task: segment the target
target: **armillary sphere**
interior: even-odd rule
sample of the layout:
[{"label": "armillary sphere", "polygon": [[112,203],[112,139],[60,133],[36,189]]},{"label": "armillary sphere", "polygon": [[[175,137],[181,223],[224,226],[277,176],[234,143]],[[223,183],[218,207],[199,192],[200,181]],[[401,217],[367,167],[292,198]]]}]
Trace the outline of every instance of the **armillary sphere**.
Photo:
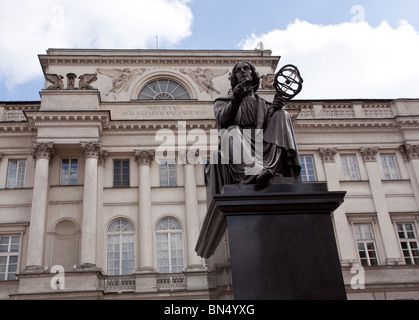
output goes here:
[{"label": "armillary sphere", "polygon": [[296,96],[302,89],[303,80],[297,67],[293,65],[289,64],[284,66],[276,73],[273,85],[278,95],[282,96],[285,99],[289,100]]}]

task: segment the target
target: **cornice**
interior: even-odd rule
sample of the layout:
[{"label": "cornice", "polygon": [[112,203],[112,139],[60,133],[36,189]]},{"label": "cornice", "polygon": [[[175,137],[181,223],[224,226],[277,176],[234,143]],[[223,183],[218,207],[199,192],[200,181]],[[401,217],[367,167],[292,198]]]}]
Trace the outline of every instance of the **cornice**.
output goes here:
[{"label": "cornice", "polygon": [[396,132],[401,130],[400,124],[392,119],[381,119],[353,118],[351,119],[297,119],[293,124],[296,131],[301,132],[361,132],[359,131],[368,132]]},{"label": "cornice", "polygon": [[98,126],[102,128],[107,128],[109,124],[110,120],[110,115],[108,111],[81,111],[77,112],[71,111],[32,111],[28,112],[25,112],[25,115],[28,120],[29,126],[35,129],[39,127],[43,127],[48,126],[52,127],[57,126],[72,126],[70,127],[79,126],[83,127],[88,126]]},{"label": "cornice", "polygon": [[[107,128],[103,132],[104,135],[143,134],[154,134],[161,130],[167,129],[171,131],[176,134],[178,131],[179,121],[157,121],[134,121],[114,121],[110,122]],[[186,123],[186,133],[194,129],[198,129],[202,130],[206,132],[212,129],[216,129],[215,120],[189,121],[180,121]]]},{"label": "cornice", "polygon": [[0,136],[32,136],[36,135],[36,131],[34,127],[30,125],[25,121],[23,122],[0,122]]},{"label": "cornice", "polygon": [[258,67],[265,66],[272,68],[276,68],[279,60],[279,56],[249,55],[234,55],[230,56],[218,55],[210,55],[204,56],[197,55],[193,56],[186,55],[182,56],[178,55],[141,55],[143,56],[129,55],[102,56],[96,55],[38,55],[44,72],[45,73],[49,65],[91,65],[104,67],[107,66],[124,65],[141,66],[145,67],[150,66],[210,66],[233,66],[239,61],[244,60],[248,61]]}]

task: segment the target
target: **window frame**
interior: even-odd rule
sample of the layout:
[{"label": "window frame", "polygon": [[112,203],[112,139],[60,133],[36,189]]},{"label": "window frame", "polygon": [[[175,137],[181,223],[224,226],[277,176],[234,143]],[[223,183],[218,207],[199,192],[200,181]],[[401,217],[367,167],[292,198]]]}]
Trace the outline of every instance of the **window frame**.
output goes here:
[{"label": "window frame", "polygon": [[[62,186],[77,185],[79,181],[79,174],[80,162],[78,157],[63,157],[61,158],[60,167],[60,185]],[[72,179],[70,178],[71,176],[71,168],[72,160],[77,160],[76,180],[76,183],[70,183]],[[67,183],[63,183],[63,161],[65,160],[69,160],[69,167]]]},{"label": "window frame", "polygon": [[[191,96],[187,89],[182,84],[175,80],[166,78],[158,78],[160,79],[155,79],[148,82],[142,87],[137,97],[137,100],[142,100],[146,101],[155,100],[190,100]],[[179,88],[182,92],[181,94],[173,95]],[[169,86],[173,86],[172,85],[176,87],[173,90],[169,91]],[[154,84],[159,88],[154,88],[150,85]],[[178,98],[185,95],[188,97],[182,98]],[[148,93],[144,92],[147,90],[149,91]]]},{"label": "window frame", "polygon": [[[4,264],[5,268],[4,273],[2,271],[0,274],[0,281],[9,281],[18,280],[17,276],[16,275],[18,273],[19,269],[21,254],[22,238],[22,234],[10,233],[12,234],[6,233],[8,234],[0,234],[0,238],[4,238],[8,237],[9,238],[7,251],[4,252],[0,251],[0,258],[2,257],[6,257],[6,263]],[[17,251],[10,251],[10,250],[12,243],[12,239],[13,237],[17,237],[19,238],[17,246]],[[17,257],[16,261],[17,262],[12,264],[16,265],[16,270],[11,272],[9,269],[10,269],[10,257]],[[14,275],[14,279],[9,279],[9,275]],[[1,244],[1,240],[0,240],[0,244]],[[1,263],[0,266],[1,268]]]},{"label": "window frame", "polygon": [[[315,171],[314,156],[312,155],[300,155],[299,157],[301,168],[301,172],[300,174],[303,182],[314,182],[318,181],[317,178],[316,169]],[[306,164],[307,166],[307,158],[311,159],[311,163],[312,167],[313,175],[314,180],[310,180],[309,177],[312,175],[308,174],[307,175],[308,170]],[[303,166],[304,164],[304,168]],[[305,175],[304,173],[305,171]]]},{"label": "window frame", "polygon": [[[113,159],[113,188],[129,188],[130,186],[130,168],[131,164],[130,163],[130,159]],[[123,164],[126,163],[128,164],[128,171],[127,175],[128,179],[126,182],[127,182],[127,185],[124,185],[124,181],[123,176],[124,178],[123,168],[124,170]],[[118,180],[115,179],[115,169],[116,171],[115,163],[120,161],[121,165],[119,173],[120,179]]]},{"label": "window frame", "polygon": [[[341,154],[340,156],[341,160],[341,164],[343,173],[344,180],[347,181],[359,181],[361,180],[358,162],[356,154]],[[354,162],[352,163],[351,163],[346,160],[350,157],[353,158]],[[351,169],[350,164],[354,164],[355,168]],[[353,170],[356,170],[356,175],[355,175]]]},{"label": "window frame", "polygon": [[[398,167],[396,155],[394,154],[381,154],[380,157],[381,165],[383,172],[385,181],[386,180],[399,180],[401,179],[400,175],[400,171]],[[394,171],[396,172],[389,172],[390,166],[387,165],[389,164],[388,157],[392,157],[394,162]]]},{"label": "window frame", "polygon": [[[128,275],[132,274],[135,270],[136,245],[135,228],[134,224],[130,220],[123,218],[117,218],[111,222],[106,230],[106,270],[108,275]],[[110,231],[110,228],[116,223],[121,221],[126,222],[130,226],[132,230],[125,231],[121,230],[115,231]],[[124,269],[123,266],[124,262],[128,262],[132,260],[132,270],[128,266],[128,273],[124,273]],[[124,244],[132,245],[132,250],[124,251]],[[115,266],[110,267],[109,263],[113,263],[116,261],[120,262],[118,268],[113,267]],[[132,258],[124,258],[124,253],[128,253],[132,251]],[[109,240],[110,235],[114,239],[118,239],[118,243],[110,242]],[[124,237],[132,237],[132,241],[128,242],[124,242]],[[114,250],[114,244],[118,244],[118,250]],[[116,260],[115,258],[115,254],[119,254]],[[110,255],[113,255],[111,261],[110,259]],[[112,250],[109,249],[111,244],[112,246]],[[116,269],[117,273],[114,273]]]},{"label": "window frame", "polygon": [[[159,273],[168,274],[180,273],[184,271],[185,267],[185,246],[184,229],[180,220],[171,216],[167,216],[162,218],[156,223],[155,228],[155,250],[156,268]],[[178,229],[158,229],[159,225],[166,219],[170,220],[174,220],[180,228]],[[159,240],[157,235],[167,234],[167,240],[164,242]],[[177,256],[173,258],[172,254],[172,250],[175,250],[177,255],[179,250],[181,250],[182,257]],[[176,259],[181,261],[182,265],[176,264],[175,267],[172,263],[172,259]],[[167,243],[167,250],[159,248],[159,243]],[[164,260],[168,260],[168,266],[159,264]],[[180,235],[180,239],[174,238],[174,235]],[[174,248],[171,246],[175,245],[179,245],[180,244],[181,248],[176,247]],[[163,252],[163,255],[162,257],[159,256],[159,252]],[[164,254],[164,252],[167,252],[167,258]]]},{"label": "window frame", "polygon": [[[27,166],[27,159],[9,159],[8,163],[7,174],[6,185],[6,189],[20,189],[25,187],[26,170]],[[10,172],[11,168],[10,166],[12,162],[16,162],[16,172],[13,178],[13,186],[8,185],[11,181],[10,180]],[[24,163],[23,174],[23,178],[22,180],[18,180],[19,174],[19,163],[23,163],[22,162]],[[22,181],[21,185],[17,185],[18,181]]]},{"label": "window frame", "polygon": [[[419,265],[419,251],[417,256],[413,255],[411,245],[411,243],[415,243],[416,248],[414,248],[417,252],[419,249],[419,242],[417,224],[413,221],[395,221],[396,232],[398,236],[400,248],[402,253],[403,259],[406,265]],[[413,238],[408,237],[406,238],[400,238],[399,224],[400,225],[404,226],[402,231],[406,236],[407,232],[405,226],[410,224],[412,227],[411,233],[412,232],[414,236]],[[405,249],[402,243],[406,243],[406,247]],[[408,256],[405,255],[406,250],[408,252]],[[409,261],[409,263],[406,262]]]},{"label": "window frame", "polygon": [[[169,159],[165,160],[160,160],[159,165],[160,183],[160,187],[176,187],[177,185],[177,165],[176,160],[172,159]],[[162,171],[165,167],[166,172],[162,172]],[[173,169],[173,172],[169,172],[172,171],[169,169]],[[167,164],[163,167],[164,163]],[[162,178],[164,177],[165,179]],[[170,178],[172,177],[173,179]]]},{"label": "window frame", "polygon": [[[372,222],[360,221],[354,221],[352,224],[352,229],[359,261],[363,267],[380,266],[380,260],[377,243],[377,239],[376,239],[374,227]],[[364,238],[364,233],[361,226],[369,226],[369,231],[371,235],[371,239]],[[358,240],[356,229],[359,225],[361,233],[362,238]],[[365,257],[361,257],[360,249],[359,244],[363,244],[363,252],[365,252]],[[375,257],[371,257],[369,253],[373,250]],[[374,248],[368,248],[368,244],[372,244]],[[376,260],[376,264],[372,264],[370,260]],[[366,263],[363,262],[366,261]]]}]

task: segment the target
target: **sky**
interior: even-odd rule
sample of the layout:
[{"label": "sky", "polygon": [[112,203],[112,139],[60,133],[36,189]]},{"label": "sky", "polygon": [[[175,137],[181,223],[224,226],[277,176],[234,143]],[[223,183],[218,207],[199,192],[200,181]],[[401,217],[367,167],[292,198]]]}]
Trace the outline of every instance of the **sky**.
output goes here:
[{"label": "sky", "polygon": [[249,1],[245,0],[97,0],[0,0],[0,101],[40,101],[39,91],[44,88],[44,79],[37,54],[45,54],[48,48],[140,49],[197,49],[254,50],[262,41],[264,49],[272,51],[272,55],[281,57],[279,67],[291,63],[298,67],[304,80],[303,88],[298,99],[378,99],[419,98],[419,1],[415,0],[295,0],[291,1],[273,0]]}]

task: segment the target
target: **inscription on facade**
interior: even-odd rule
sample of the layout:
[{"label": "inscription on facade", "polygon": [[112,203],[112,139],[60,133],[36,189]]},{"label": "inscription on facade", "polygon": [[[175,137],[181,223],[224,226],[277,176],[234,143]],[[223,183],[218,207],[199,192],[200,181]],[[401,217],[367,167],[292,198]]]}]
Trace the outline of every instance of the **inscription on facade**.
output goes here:
[{"label": "inscription on facade", "polygon": [[113,119],[124,120],[145,119],[143,120],[158,119],[174,120],[177,119],[213,119],[213,113],[211,108],[207,108],[203,106],[198,107],[172,106],[144,106],[137,108],[131,108],[115,109],[111,110]]}]

